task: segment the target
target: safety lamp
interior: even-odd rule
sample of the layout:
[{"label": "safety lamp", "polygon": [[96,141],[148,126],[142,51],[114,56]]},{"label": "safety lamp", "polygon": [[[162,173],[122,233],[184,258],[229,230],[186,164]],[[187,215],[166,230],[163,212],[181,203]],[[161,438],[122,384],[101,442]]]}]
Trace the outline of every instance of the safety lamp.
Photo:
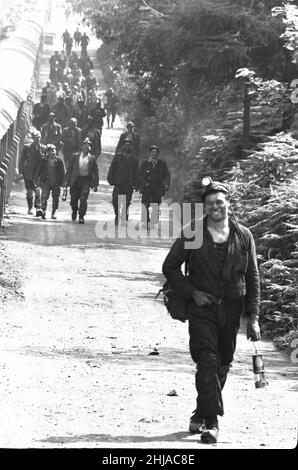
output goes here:
[{"label": "safety lamp", "polygon": [[210,185],[212,183],[212,179],[208,176],[205,176],[201,181],[202,186],[206,187]]}]

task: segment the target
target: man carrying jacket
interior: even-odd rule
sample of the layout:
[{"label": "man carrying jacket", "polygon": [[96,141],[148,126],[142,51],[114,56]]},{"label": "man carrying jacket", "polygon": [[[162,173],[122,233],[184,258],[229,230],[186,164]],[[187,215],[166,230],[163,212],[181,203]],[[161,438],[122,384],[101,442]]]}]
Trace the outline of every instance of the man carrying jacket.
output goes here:
[{"label": "man carrying jacket", "polygon": [[[176,294],[187,301],[191,357],[197,365],[195,380],[197,392],[197,404],[189,425],[190,433],[201,433],[201,441],[205,443],[215,443],[218,437],[218,417],[223,415],[222,389],[225,383],[236,345],[236,338],[242,312],[248,317],[247,330],[247,338],[256,341],[260,339],[260,331],[258,322],[259,312],[260,288],[259,277],[254,239],[249,229],[237,223],[229,217],[229,193],[227,187],[221,183],[211,182],[205,189],[202,195],[205,212],[203,223],[203,240],[201,248],[190,250],[186,248],[183,237],[176,239],[163,264],[163,273],[172,286]],[[188,279],[183,275],[180,268],[187,259],[189,263],[189,274]]]},{"label": "man carrying jacket", "polygon": [[84,219],[87,209],[87,202],[90,190],[90,188],[93,188],[95,193],[97,191],[99,182],[98,167],[95,157],[91,153],[91,139],[85,138],[82,144],[82,151],[73,155],[66,173],[64,186],[70,186],[70,193],[71,199],[70,203],[72,210],[72,221],[77,220],[77,215],[79,212],[79,224],[84,224]]},{"label": "man carrying jacket", "polygon": [[40,143],[41,135],[39,131],[32,131],[31,136],[32,134],[33,141],[30,145],[25,145],[22,151],[19,163],[19,174],[23,175],[25,184],[27,205],[28,207],[28,214],[32,214],[33,200],[33,193],[35,193],[34,204],[35,209],[36,207],[36,216],[41,216],[40,203],[41,205],[40,196],[40,189],[36,183],[36,178],[37,172],[39,168],[41,160],[45,152],[46,147]]},{"label": "man carrying jacket", "polygon": [[65,174],[64,165],[61,158],[57,157],[55,145],[48,143],[44,159],[42,158],[37,174],[37,178],[41,187],[42,192],[41,199],[41,215],[42,219],[46,219],[47,202],[52,191],[52,211],[51,218],[56,219],[55,213],[58,208],[59,203],[60,189],[63,183]]},{"label": "man carrying jacket", "polygon": [[107,178],[109,184],[114,187],[112,195],[112,202],[115,214],[115,225],[118,225],[120,215],[121,222],[124,223],[128,220],[128,211],[131,201],[134,188],[138,185],[138,164],[136,159],[132,154],[132,143],[130,139],[125,139],[120,152],[116,153],[109,168]]}]

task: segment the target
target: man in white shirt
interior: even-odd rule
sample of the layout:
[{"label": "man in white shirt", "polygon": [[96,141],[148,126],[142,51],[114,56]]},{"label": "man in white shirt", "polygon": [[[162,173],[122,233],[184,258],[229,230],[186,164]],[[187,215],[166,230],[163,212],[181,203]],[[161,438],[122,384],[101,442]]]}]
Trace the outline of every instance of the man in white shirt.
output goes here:
[{"label": "man in white shirt", "polygon": [[86,138],[82,144],[82,151],[74,154],[70,163],[66,174],[64,186],[70,186],[70,193],[71,199],[70,203],[72,210],[72,219],[74,222],[77,218],[77,214],[79,213],[79,224],[84,224],[84,219],[87,209],[87,202],[90,190],[90,188],[93,188],[95,193],[97,191],[99,182],[97,162],[95,157],[91,153],[92,147],[90,139]]}]

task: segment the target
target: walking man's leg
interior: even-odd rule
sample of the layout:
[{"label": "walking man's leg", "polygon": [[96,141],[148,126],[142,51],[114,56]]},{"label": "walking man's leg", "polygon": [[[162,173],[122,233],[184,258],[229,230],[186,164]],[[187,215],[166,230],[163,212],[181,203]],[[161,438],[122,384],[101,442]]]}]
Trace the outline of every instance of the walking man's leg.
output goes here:
[{"label": "walking man's leg", "polygon": [[70,187],[70,204],[72,211],[72,220],[75,221],[77,217],[78,208],[79,194],[79,188],[77,187],[77,183],[76,181],[74,185]]},{"label": "walking man's leg", "polygon": [[216,311],[216,307],[204,307],[200,308],[192,306],[189,317],[190,351],[192,359],[197,365],[197,369],[195,377],[195,383],[197,391],[196,409],[190,421],[189,430],[194,433],[202,433],[201,440],[206,443],[216,442],[218,435],[218,426],[217,415],[223,416],[223,403],[219,378],[217,374],[220,362],[220,358],[218,348],[218,328]]},{"label": "walking man's leg", "polygon": [[150,216],[149,211],[151,199],[151,195],[148,190],[145,189],[142,195],[142,202],[141,217],[141,221],[144,225],[145,223],[147,227],[148,228],[150,221]]},{"label": "walking man's leg", "polygon": [[26,195],[27,204],[28,210],[28,214],[32,214],[33,202],[33,185],[32,181],[30,186],[29,183],[30,182],[25,181]]},{"label": "walking man's leg", "polygon": [[36,187],[34,188],[35,196],[34,201],[34,205],[37,210],[41,208],[41,189],[40,187]]},{"label": "walking man's leg", "polygon": [[111,121],[111,128],[113,128],[113,126],[115,119],[116,115],[116,111],[114,108],[111,113],[112,116],[110,117],[112,118]]},{"label": "walking man's leg", "polygon": [[122,204],[122,209],[121,220],[124,222],[128,221],[129,215],[129,205],[130,207],[133,192],[133,188],[130,186],[128,186],[123,189],[125,190],[122,199],[123,203]]},{"label": "walking man's leg", "polygon": [[60,187],[56,185],[52,187],[52,212],[51,217],[52,219],[56,219],[55,213],[58,208],[59,204],[60,188]]},{"label": "walking man's leg", "polygon": [[118,186],[114,186],[112,196],[112,204],[114,209],[115,217],[115,225],[118,225],[119,221],[119,203],[118,198],[119,194],[119,190]]},{"label": "walking man's leg", "polygon": [[46,217],[47,202],[50,194],[51,188],[51,187],[48,183],[44,183],[41,189],[41,216],[44,220]]},{"label": "walking man's leg", "polygon": [[87,211],[87,202],[90,190],[89,187],[89,181],[88,177],[84,177],[81,182],[80,184],[79,201],[79,223],[82,224],[84,223],[84,217]]}]

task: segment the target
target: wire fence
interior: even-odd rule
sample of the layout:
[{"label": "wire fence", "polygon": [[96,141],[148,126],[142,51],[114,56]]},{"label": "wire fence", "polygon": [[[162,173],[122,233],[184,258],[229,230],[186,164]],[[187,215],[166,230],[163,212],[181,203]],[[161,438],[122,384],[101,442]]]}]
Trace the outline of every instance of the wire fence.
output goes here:
[{"label": "wire fence", "polygon": [[[3,106],[1,109],[1,94],[0,97],[0,119],[2,119],[2,136],[0,142],[0,225],[2,225],[6,205],[16,179],[19,157],[25,142],[31,123],[31,113],[35,94],[43,43],[42,28],[27,38],[32,46],[30,52],[34,54],[32,64],[31,85],[30,90],[24,101],[20,101],[16,117],[9,125],[11,117]],[[23,48],[21,44],[19,51],[15,44],[11,52],[11,61],[17,60]],[[5,91],[7,94],[9,91],[12,97],[14,91],[13,87]],[[24,80],[21,69],[19,72],[19,81]],[[8,40],[4,48],[9,49],[10,45]],[[16,84],[16,77],[14,76],[13,84]],[[5,123],[9,124],[5,132]],[[10,65],[2,64],[3,67]],[[15,93],[16,97],[19,94]],[[5,133],[3,134],[3,128]]]}]

